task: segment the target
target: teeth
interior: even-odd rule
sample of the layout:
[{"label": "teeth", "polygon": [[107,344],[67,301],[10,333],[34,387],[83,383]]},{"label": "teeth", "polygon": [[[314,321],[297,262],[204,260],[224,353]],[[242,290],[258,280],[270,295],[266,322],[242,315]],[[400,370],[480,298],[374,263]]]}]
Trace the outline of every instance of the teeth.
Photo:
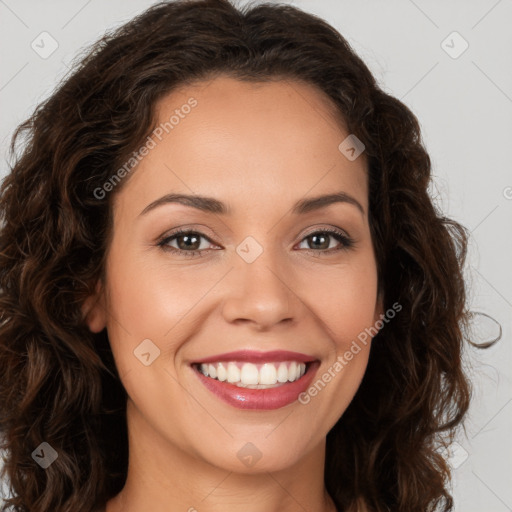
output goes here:
[{"label": "teeth", "polygon": [[212,378],[216,378],[217,376],[217,371],[214,365],[210,364],[208,366],[208,373]]},{"label": "teeth", "polygon": [[277,371],[277,381],[283,383],[288,381],[288,369],[285,363],[281,363]]},{"label": "teeth", "polygon": [[259,384],[259,372],[257,367],[253,364],[249,363],[245,363],[242,368],[240,375],[240,379],[241,383],[246,384]]},{"label": "teeth", "polygon": [[259,383],[267,385],[275,384],[277,381],[277,371],[275,365],[266,363],[262,367],[259,372]]},{"label": "teeth", "polygon": [[219,363],[216,368],[217,372],[216,378],[220,381],[226,381],[227,379],[227,371],[223,363]]},{"label": "teeth", "polygon": [[229,364],[228,362],[227,375],[227,381],[230,383],[235,383],[240,381],[241,372],[239,368],[237,367],[235,363],[230,362]]},{"label": "teeth", "polygon": [[300,375],[300,370],[297,364],[298,363],[292,362],[289,369],[288,374],[288,380],[292,382],[293,381]]},{"label": "teeth", "polygon": [[306,364],[294,361],[275,363],[270,362],[261,364],[234,362],[225,363],[201,364],[199,368],[202,374],[220,381],[226,381],[241,387],[261,389],[269,387],[274,387],[289,382],[294,382],[304,375],[306,368]]}]

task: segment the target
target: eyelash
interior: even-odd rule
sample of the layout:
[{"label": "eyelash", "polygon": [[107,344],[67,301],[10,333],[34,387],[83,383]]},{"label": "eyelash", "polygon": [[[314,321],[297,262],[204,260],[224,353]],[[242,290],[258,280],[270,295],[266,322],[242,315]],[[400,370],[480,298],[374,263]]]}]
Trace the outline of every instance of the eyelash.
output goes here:
[{"label": "eyelash", "polygon": [[[212,243],[213,243],[208,237],[200,232],[187,229],[178,228],[178,229],[158,241],[157,245],[163,250],[172,252],[187,257],[193,257],[197,256],[202,257],[203,252],[216,249],[208,249],[188,251],[171,247],[167,245],[170,241],[184,234],[191,235],[196,235],[205,239]],[[301,243],[308,238],[314,235],[323,234],[327,234],[331,236],[341,243],[340,247],[333,249],[318,250],[312,249],[302,249],[309,252],[325,254],[326,253],[336,253],[342,250],[347,250],[353,247],[355,243],[353,239],[349,237],[339,230],[326,228],[321,230],[315,231],[308,234],[301,240]]]}]

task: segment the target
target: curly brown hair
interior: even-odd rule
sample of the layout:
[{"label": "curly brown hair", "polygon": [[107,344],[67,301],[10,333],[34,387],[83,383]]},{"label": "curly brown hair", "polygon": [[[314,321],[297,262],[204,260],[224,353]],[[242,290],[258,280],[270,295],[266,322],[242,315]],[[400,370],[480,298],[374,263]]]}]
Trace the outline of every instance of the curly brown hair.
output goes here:
[{"label": "curly brown hair", "polygon": [[[325,486],[339,509],[348,512],[421,512],[454,508],[448,489],[451,470],[438,449],[451,440],[468,409],[472,391],[462,363],[468,315],[463,274],[468,235],[464,227],[441,214],[428,195],[432,164],[423,145],[417,118],[403,103],[384,92],[344,38],[325,21],[291,6],[267,3],[239,9],[227,0],[180,0],[160,3],[96,42],[53,94],[15,132],[11,146],[14,162],[1,187],[0,276],[0,428],[11,495],[1,509],[19,512],[87,512],[120,492],[127,474],[128,447],[125,411],[126,395],[115,366],[106,330],[95,334],[88,329],[81,308],[104,273],[105,257],[113,226],[111,202],[129,178],[125,178],[112,192],[99,198],[96,192],[155,128],[155,103],[177,87],[221,74],[256,83],[279,79],[300,80],[317,86],[332,102],[348,129],[365,144],[369,184],[370,226],[377,259],[379,286],[384,298],[384,310],[399,302],[402,311],[374,337],[366,374],[351,404],[327,436]],[[44,472],[30,457],[43,440],[58,451],[58,459]]]}]

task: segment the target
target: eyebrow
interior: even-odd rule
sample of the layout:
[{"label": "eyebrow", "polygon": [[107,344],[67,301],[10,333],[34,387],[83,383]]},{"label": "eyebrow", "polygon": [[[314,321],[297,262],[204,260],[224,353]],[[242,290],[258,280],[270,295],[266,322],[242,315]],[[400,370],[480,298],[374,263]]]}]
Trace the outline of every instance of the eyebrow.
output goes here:
[{"label": "eyebrow", "polygon": [[[172,203],[176,203],[195,208],[205,212],[226,215],[231,214],[231,208],[224,203],[214,198],[196,195],[180,194],[171,193],[163,196],[146,206],[138,216],[142,216],[160,206]],[[357,207],[364,216],[365,212],[363,207],[356,199],[345,192],[341,191],[335,193],[303,199],[296,202],[292,208],[292,214],[298,215],[307,213],[321,209],[335,203],[346,203]]]}]

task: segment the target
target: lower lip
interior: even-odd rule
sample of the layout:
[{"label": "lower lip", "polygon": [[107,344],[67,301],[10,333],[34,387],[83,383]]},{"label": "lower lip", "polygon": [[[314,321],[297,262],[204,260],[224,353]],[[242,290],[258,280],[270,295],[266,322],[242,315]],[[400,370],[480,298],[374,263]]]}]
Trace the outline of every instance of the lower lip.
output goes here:
[{"label": "lower lip", "polygon": [[280,408],[290,404],[297,400],[299,395],[307,389],[311,382],[320,364],[319,360],[308,364],[309,367],[304,375],[296,381],[287,383],[277,387],[265,389],[255,389],[240,387],[226,382],[222,382],[205,376],[198,369],[192,368],[206,388],[222,400],[232,406],[242,409],[272,410]]}]

